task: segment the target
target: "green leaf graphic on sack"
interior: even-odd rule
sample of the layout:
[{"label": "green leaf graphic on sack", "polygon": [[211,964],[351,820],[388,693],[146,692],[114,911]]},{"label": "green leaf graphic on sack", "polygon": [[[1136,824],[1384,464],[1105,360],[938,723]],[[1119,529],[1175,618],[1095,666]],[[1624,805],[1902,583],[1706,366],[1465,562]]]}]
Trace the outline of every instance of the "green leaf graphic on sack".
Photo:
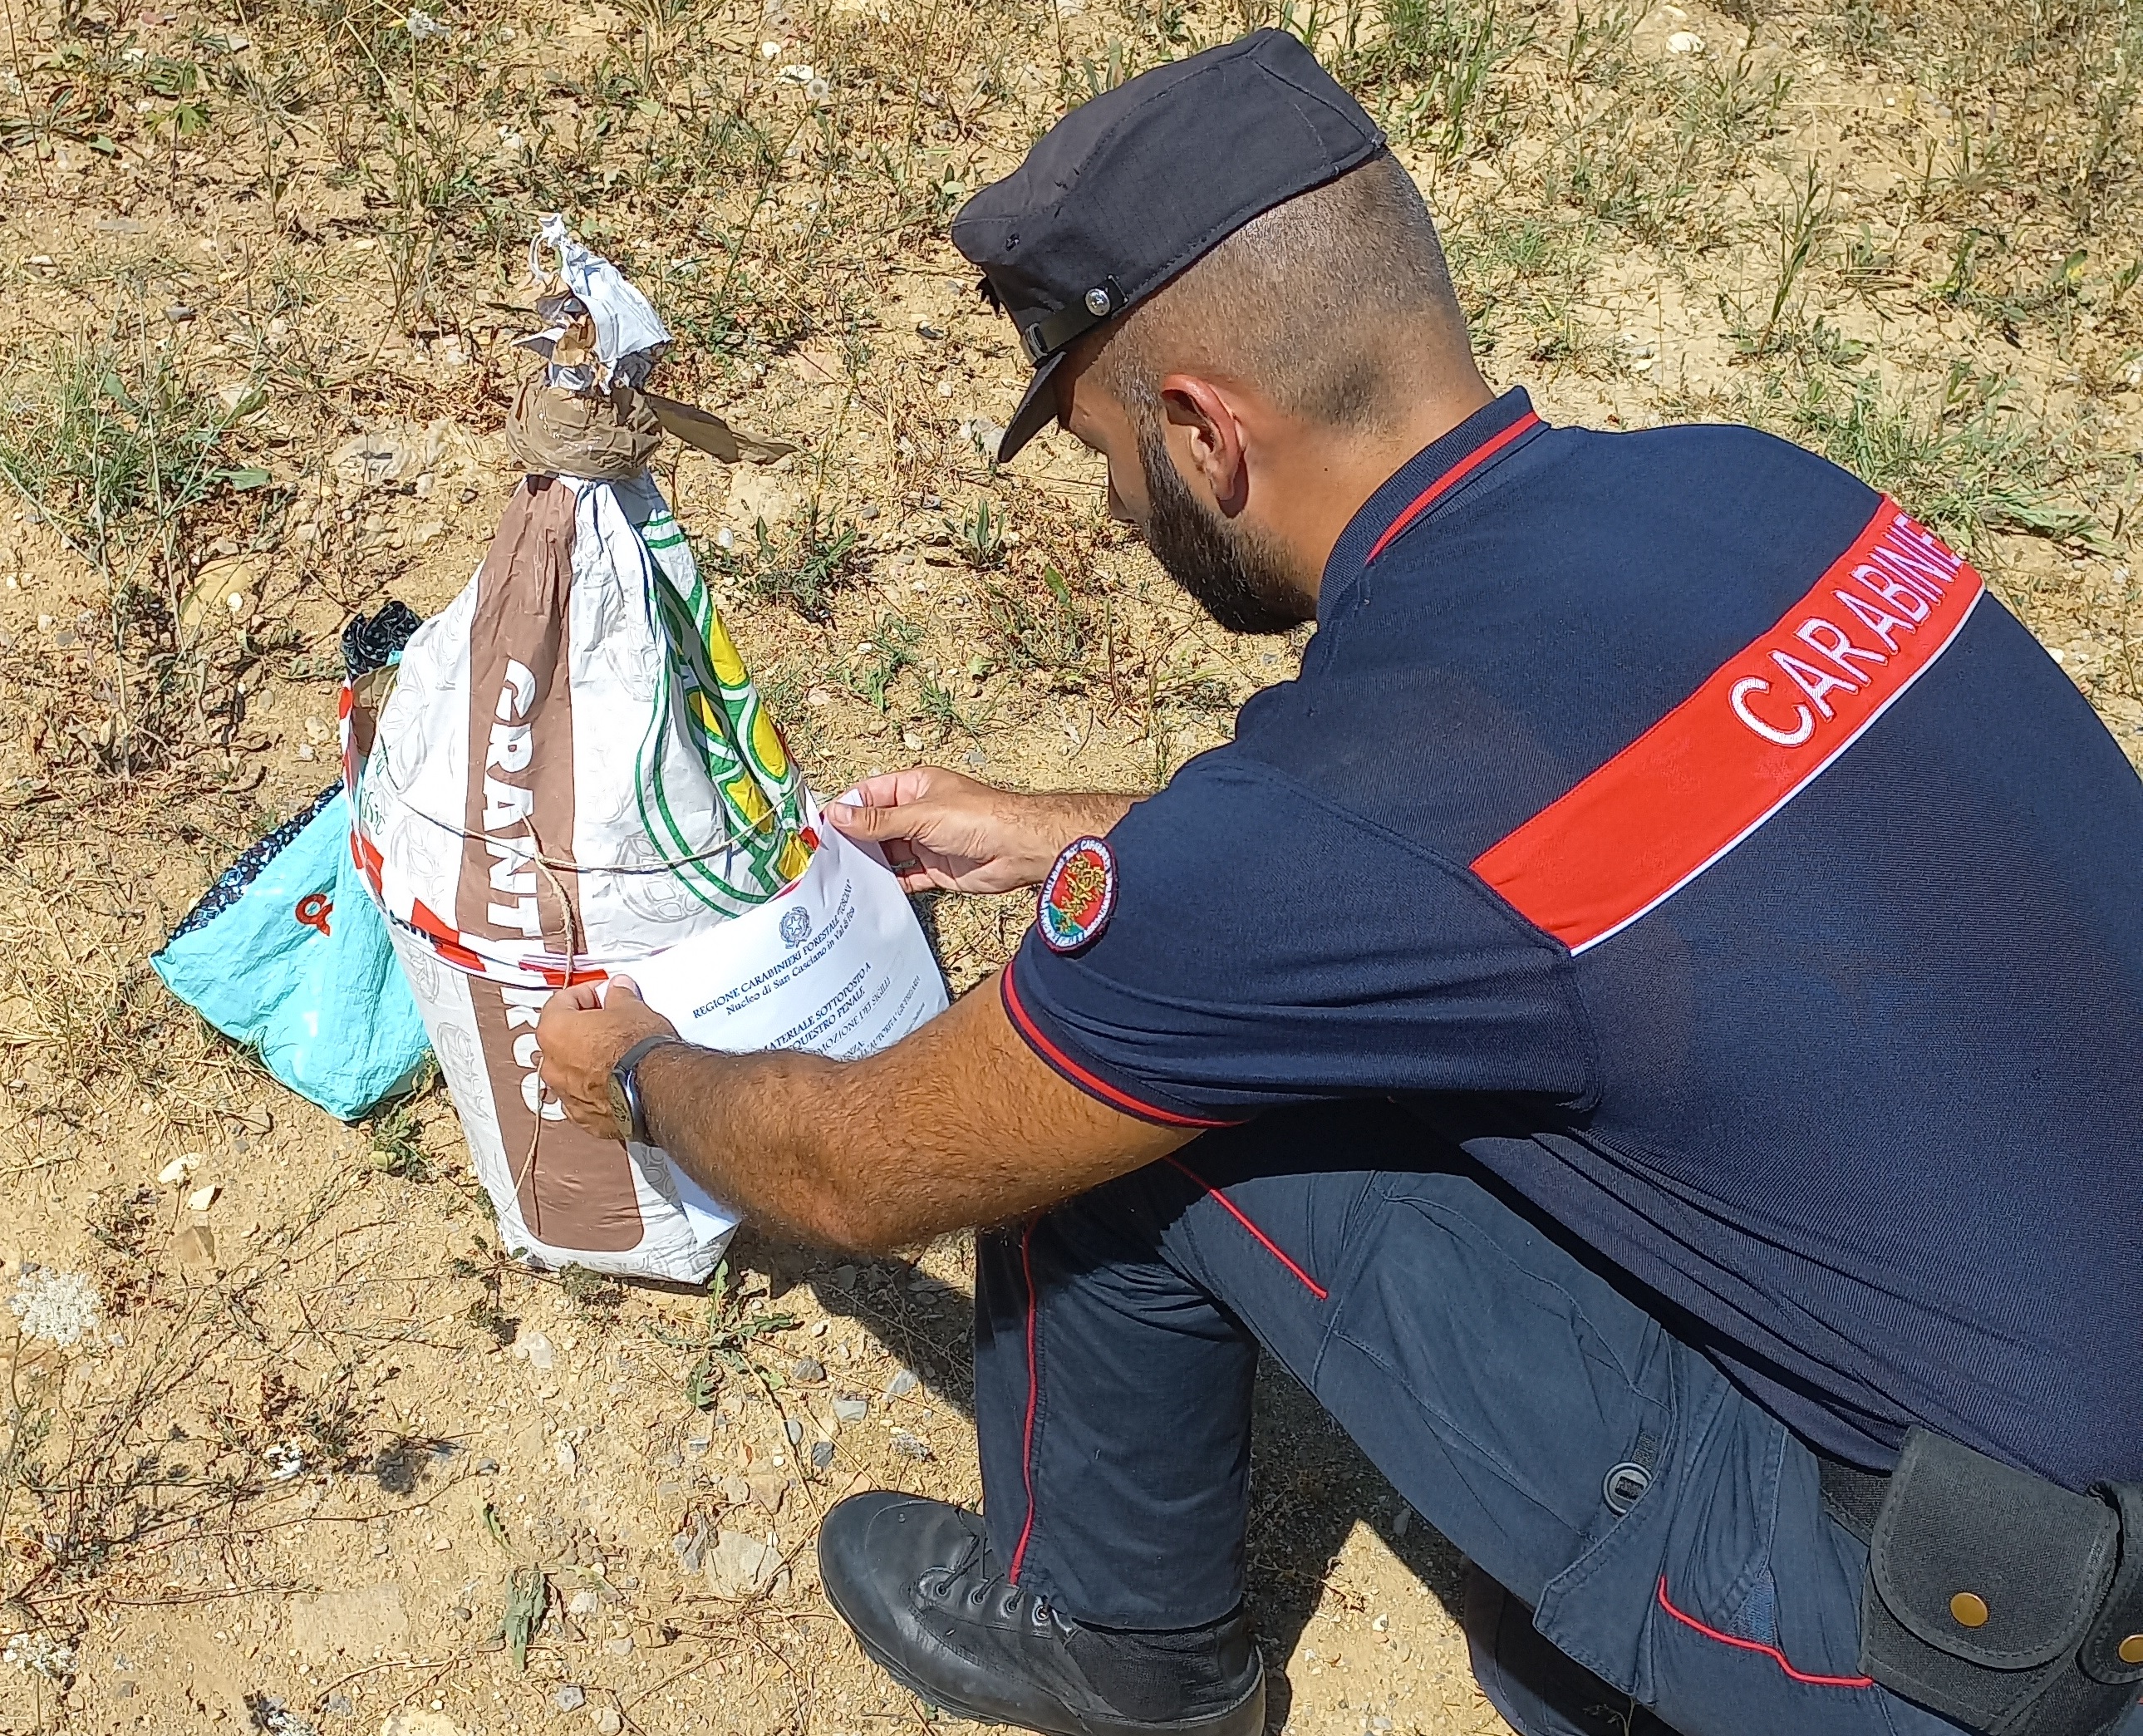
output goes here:
[{"label": "green leaf graphic on sack", "polygon": [[[801,778],[749,676],[673,517],[659,507],[639,531],[662,582],[650,587],[667,649],[658,680],[658,700],[635,764],[641,820],[655,848],[694,896],[712,908],[730,910],[761,903],[797,879],[809,864],[814,841],[804,821]],[[664,722],[681,720],[676,738],[694,754],[722,802],[727,823],[727,849],[710,852],[694,838],[673,811],[664,782]]]}]

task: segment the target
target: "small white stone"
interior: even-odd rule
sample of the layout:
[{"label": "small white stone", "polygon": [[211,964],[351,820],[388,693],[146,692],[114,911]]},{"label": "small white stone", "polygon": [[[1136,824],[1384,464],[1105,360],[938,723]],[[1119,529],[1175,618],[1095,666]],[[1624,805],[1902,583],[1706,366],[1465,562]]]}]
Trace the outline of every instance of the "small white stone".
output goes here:
[{"label": "small white stone", "polygon": [[211,1207],[220,1194],[220,1189],[218,1185],[211,1184],[191,1192],[186,1201],[188,1209],[196,1212],[205,1212]]},{"label": "small white stone", "polygon": [[710,1553],[704,1570],[718,1595],[733,1599],[765,1590],[770,1585],[781,1564],[779,1549],[750,1536],[726,1530],[720,1532],[715,1550]]},{"label": "small white stone", "polygon": [[1678,55],[1686,55],[1703,52],[1705,46],[1703,38],[1694,32],[1687,31],[1677,31],[1670,34],[1665,41],[1668,52]]},{"label": "small white stone", "polygon": [[200,1160],[199,1154],[187,1153],[172,1160],[158,1173],[157,1180],[161,1185],[176,1185],[186,1180],[197,1167]]}]

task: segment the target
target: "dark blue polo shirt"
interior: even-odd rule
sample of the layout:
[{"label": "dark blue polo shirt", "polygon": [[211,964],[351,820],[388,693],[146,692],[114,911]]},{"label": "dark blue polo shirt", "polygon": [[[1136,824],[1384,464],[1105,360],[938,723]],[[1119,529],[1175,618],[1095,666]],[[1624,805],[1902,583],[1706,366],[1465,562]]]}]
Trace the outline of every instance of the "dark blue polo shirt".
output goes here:
[{"label": "dark blue polo shirt", "polygon": [[1742,427],[1683,427],[1618,434],[1546,427],[1513,391],[1418,455],[1369,500],[1333,551],[1301,675],[1246,705],[1234,742],[1195,759],[1112,832],[1114,903],[1093,940],[1060,953],[1032,932],[1004,979],[1007,1008],[1031,1044],[1065,1076],[1131,1113],[1191,1126],[1240,1121],[1267,1105],[1391,1094],[1671,1305],[1733,1377],[1819,1448],[1882,1468],[1913,1421],[2073,1486],[2143,1471],[2143,786],[2075,686],[1972,571],[1868,486],[1811,453]]}]

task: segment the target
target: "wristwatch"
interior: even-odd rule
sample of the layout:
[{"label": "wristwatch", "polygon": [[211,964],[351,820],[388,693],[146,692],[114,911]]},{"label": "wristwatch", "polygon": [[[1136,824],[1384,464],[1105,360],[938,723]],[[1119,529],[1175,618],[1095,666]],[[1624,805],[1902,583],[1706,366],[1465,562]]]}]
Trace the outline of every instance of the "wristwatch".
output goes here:
[{"label": "wristwatch", "polygon": [[637,1068],[646,1056],[657,1048],[683,1041],[672,1033],[658,1032],[642,1038],[628,1048],[611,1069],[608,1081],[608,1102],[620,1141],[646,1145],[651,1145],[637,1078]]}]

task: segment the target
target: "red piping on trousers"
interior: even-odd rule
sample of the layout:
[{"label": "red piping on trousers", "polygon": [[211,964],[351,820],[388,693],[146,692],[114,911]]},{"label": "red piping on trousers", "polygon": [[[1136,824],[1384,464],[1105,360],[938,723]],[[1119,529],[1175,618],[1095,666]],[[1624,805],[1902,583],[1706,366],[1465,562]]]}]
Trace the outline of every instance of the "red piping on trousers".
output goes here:
[{"label": "red piping on trousers", "polygon": [[1275,1258],[1320,1301],[1328,1300],[1328,1292],[1256,1225],[1239,1207],[1178,1159],[1170,1155],[1164,1160],[1203,1189],[1211,1199],[1220,1205],[1262,1246]]},{"label": "red piping on trousers", "polygon": [[1710,1640],[1738,1649],[1759,1653],[1771,1659],[1789,1679],[1804,1684],[1848,1689],[1867,1689],[1875,1685],[1871,1678],[1817,1675],[1795,1669],[1777,1647],[1725,1634],[1705,1625],[1678,1609],[1668,1598],[1666,1578],[1663,1574],[1658,1583],[1657,1601],[1663,1610],[1677,1621]]},{"label": "red piping on trousers", "polygon": [[1373,562],[1388,545],[1436,501],[1512,442],[1541,423],[1537,413],[1529,412],[1454,465],[1398,515],[1365,556],[1364,566]]},{"label": "red piping on trousers", "polygon": [[1027,1294],[1026,1342],[1030,1374],[1028,1400],[1024,1428],[1022,1466],[1026,1503],[1026,1513],[1022,1530],[1010,1564],[1008,1579],[1011,1585],[1017,1585],[1025,1551],[1032,1535],[1035,1509],[1032,1465],[1033,1437],[1038,1401],[1038,1366],[1036,1359],[1037,1301],[1032,1269],[1030,1245],[1034,1225],[1031,1221],[1022,1234],[1021,1249],[1022,1265]]}]

